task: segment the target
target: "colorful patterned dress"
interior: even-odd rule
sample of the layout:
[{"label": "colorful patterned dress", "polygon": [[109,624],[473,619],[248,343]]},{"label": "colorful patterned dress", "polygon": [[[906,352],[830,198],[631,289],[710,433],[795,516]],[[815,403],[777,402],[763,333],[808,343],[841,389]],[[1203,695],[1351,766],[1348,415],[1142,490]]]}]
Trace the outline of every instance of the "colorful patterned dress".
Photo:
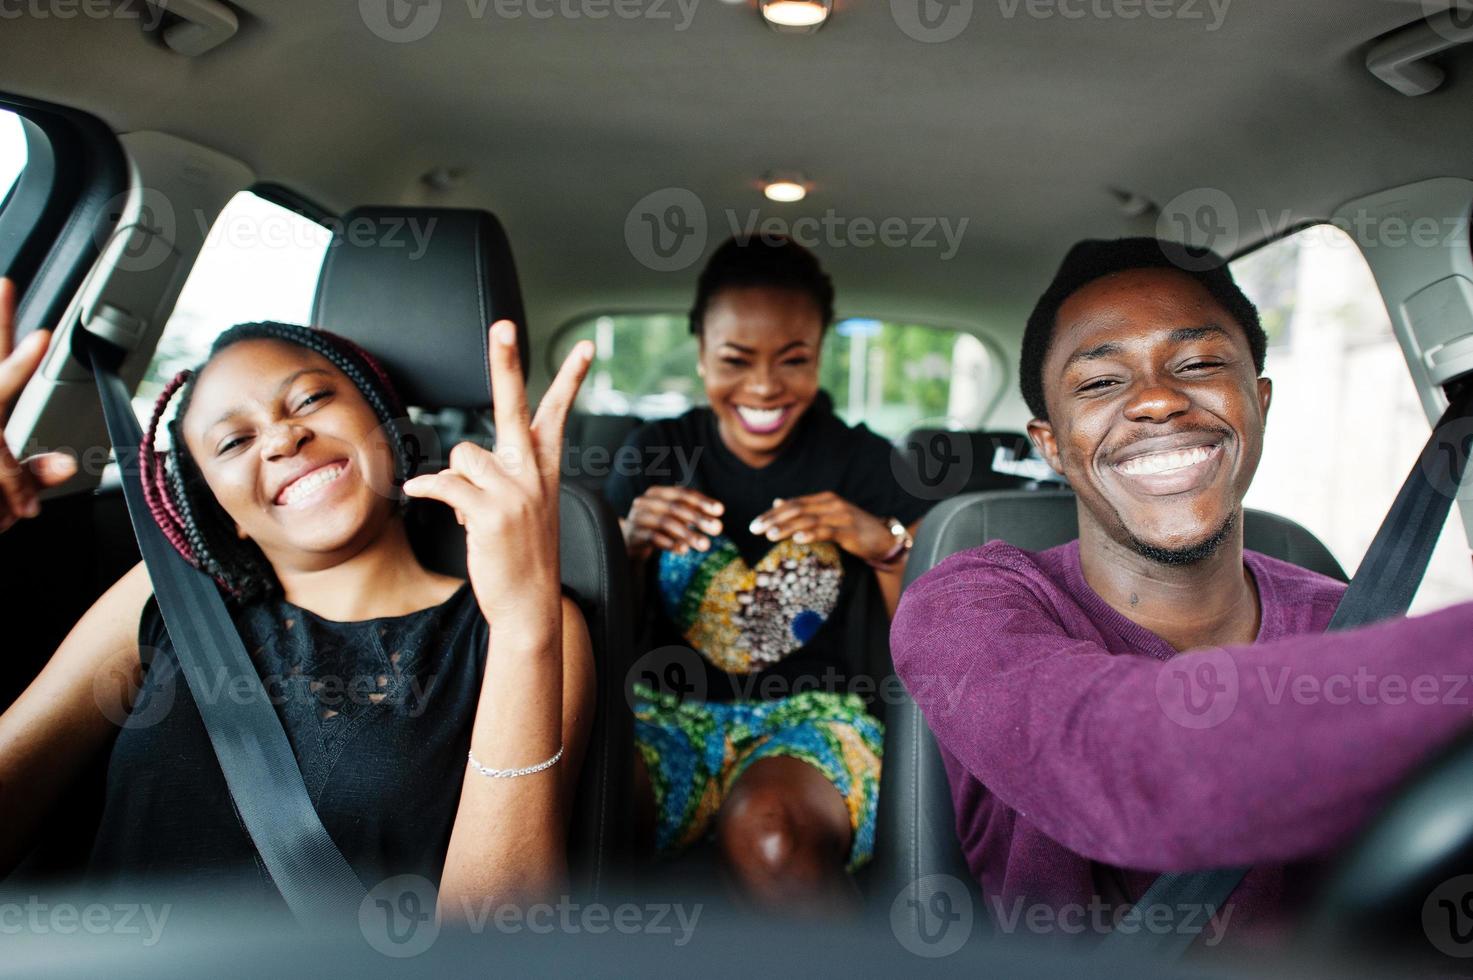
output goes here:
[{"label": "colorful patterned dress", "polygon": [[636,743],[650,775],[658,812],[657,845],[663,854],[675,853],[710,834],[723,801],[747,769],[760,759],[784,755],[814,766],[834,785],[848,808],[853,834],[848,863],[852,871],[872,854],[884,728],[850,684],[866,668],[872,643],[884,643],[888,624],[870,568],[830,543],[772,542],[750,533],[749,523],[780,499],[828,490],[877,516],[914,522],[927,506],[900,487],[901,466],[890,444],[861,426],[850,428],[835,416],[825,394],[805,413],[779,459],[759,469],[746,466],[724,447],[710,409],[695,409],[680,418],[650,423],[635,432],[619,453],[625,466],[610,478],[605,492],[618,513],[627,514],[634,499],[654,484],[689,486],[724,503],[723,527],[707,551],[659,552],[652,571],[647,656],[661,659],[661,668],[639,676],[676,682],[635,684]]}]

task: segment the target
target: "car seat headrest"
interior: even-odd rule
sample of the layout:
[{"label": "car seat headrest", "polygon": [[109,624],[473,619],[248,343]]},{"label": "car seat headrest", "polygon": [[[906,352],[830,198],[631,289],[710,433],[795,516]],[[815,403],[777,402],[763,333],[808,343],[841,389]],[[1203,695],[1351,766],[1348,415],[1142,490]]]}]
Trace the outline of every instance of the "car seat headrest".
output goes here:
[{"label": "car seat headrest", "polygon": [[313,324],[357,341],[385,365],[406,404],[423,408],[481,409],[490,405],[486,328],[504,317],[516,322],[524,374],[529,363],[525,315],[511,248],[498,219],[483,210],[411,207],[362,207],[343,214],[325,257],[313,307]]}]

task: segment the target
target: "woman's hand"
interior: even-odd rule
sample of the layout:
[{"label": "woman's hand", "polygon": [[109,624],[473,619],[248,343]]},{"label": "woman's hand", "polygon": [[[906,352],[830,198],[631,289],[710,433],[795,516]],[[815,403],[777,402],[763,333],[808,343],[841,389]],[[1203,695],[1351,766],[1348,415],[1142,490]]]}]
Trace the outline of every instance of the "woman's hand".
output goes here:
[{"label": "woman's hand", "polygon": [[674,486],[653,486],[633,502],[628,517],[620,521],[630,558],[644,560],[656,549],[684,553],[691,549],[705,551],[711,546],[707,535],[720,534],[723,526],[719,517],[725,509],[721,503],[692,489]]},{"label": "woman's hand", "polygon": [[[39,512],[38,492],[62,484],[77,472],[76,462],[71,456],[60,452],[42,453],[17,461],[0,432],[0,533],[22,518],[36,516]],[[15,287],[9,279],[0,279],[0,425],[7,421],[15,401],[40,364],[50,342],[50,331],[41,330],[33,333],[18,347],[14,346]]]},{"label": "woman's hand", "polygon": [[587,625],[574,603],[561,597],[558,554],[559,477],[565,421],[592,359],[593,345],[586,340],[574,346],[530,421],[513,324],[503,319],[491,326],[489,351],[496,435],[494,452],[464,442],[452,449],[447,470],[406,481],[406,494],[440,500],[453,508],[466,531],[468,575],[491,632],[467,762],[504,769],[550,764],[520,778],[490,778],[468,766],[461,780],[459,802],[440,883],[437,914],[450,919],[469,918],[502,902],[542,901],[566,887],[566,827],[594,704],[593,659]]},{"label": "woman's hand", "polygon": [[790,499],[774,501],[774,506],[752,522],[750,529],[753,534],[762,535],[771,541],[780,541],[790,537],[798,544],[829,540],[845,551],[869,562],[879,562],[895,549],[896,539],[887,523],[831,492],[822,492]]},{"label": "woman's hand", "polygon": [[561,614],[558,554],[558,491],[563,431],[575,396],[592,360],[592,343],[585,341],[574,346],[531,420],[519,361],[514,324],[504,319],[491,326],[489,349],[496,437],[494,452],[464,441],[451,450],[448,468],[435,474],[418,476],[403,484],[408,496],[434,498],[452,507],[467,531],[467,572],[482,611],[499,645],[508,624],[526,628],[529,642],[559,635]]}]

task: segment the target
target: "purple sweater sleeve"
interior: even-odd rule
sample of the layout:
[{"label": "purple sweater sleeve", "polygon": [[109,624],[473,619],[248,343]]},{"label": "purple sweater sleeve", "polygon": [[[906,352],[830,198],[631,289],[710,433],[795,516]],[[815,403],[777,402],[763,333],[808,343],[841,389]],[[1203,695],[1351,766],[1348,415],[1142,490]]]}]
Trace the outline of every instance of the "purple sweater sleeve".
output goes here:
[{"label": "purple sweater sleeve", "polygon": [[995,797],[1077,854],[1116,866],[1161,872],[1304,859],[1320,855],[1344,841],[1417,763],[1469,723],[1473,665],[1473,603],[1351,632],[1304,635],[1246,646],[1201,650],[1167,661],[1110,652],[1098,643],[1070,638],[1036,580],[973,551],[953,557],[906,589],[893,623],[892,648],[896,668],[944,748]]}]

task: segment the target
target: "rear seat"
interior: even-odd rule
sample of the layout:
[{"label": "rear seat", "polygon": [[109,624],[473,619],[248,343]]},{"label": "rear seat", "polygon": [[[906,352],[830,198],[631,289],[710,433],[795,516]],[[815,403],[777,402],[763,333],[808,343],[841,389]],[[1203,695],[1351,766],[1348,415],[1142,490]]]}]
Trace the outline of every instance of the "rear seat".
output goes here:
[{"label": "rear seat", "polygon": [[623,415],[602,415],[573,411],[567,421],[563,456],[562,481],[584,487],[600,495],[617,459],[617,452],[631,433],[644,423],[640,417]]},{"label": "rear seat", "polygon": [[920,428],[911,431],[902,441],[901,451],[914,468],[915,477],[921,487],[933,489],[938,497],[951,497],[959,494],[995,490],[1032,489],[1063,483],[1036,454],[1026,434],[1014,431],[969,431]]}]

